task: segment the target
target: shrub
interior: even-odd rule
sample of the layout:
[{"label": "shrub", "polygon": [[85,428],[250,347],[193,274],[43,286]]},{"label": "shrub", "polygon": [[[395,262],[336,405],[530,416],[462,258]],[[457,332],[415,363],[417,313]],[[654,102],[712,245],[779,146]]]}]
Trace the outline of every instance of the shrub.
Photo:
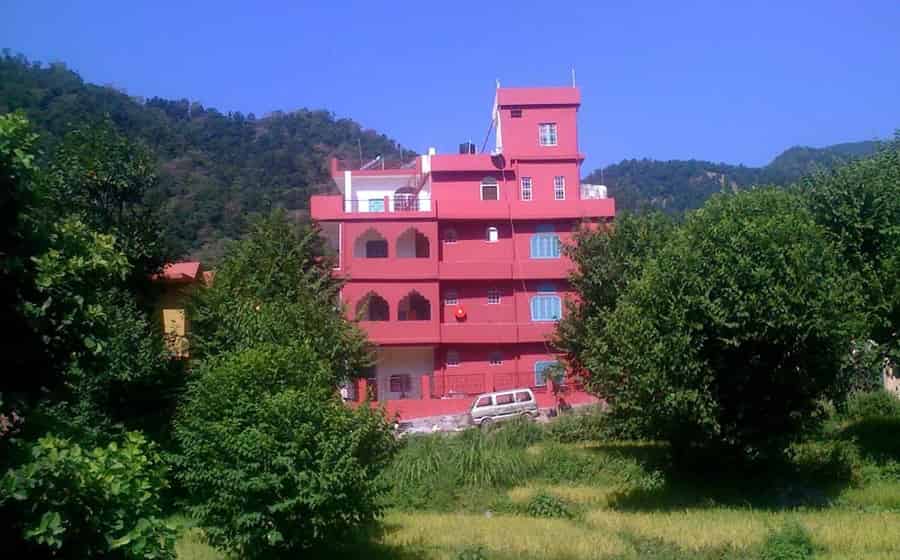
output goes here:
[{"label": "shrub", "polygon": [[395,442],[383,414],[364,405],[353,410],[342,403],[331,383],[335,376],[328,363],[305,344],[282,346],[264,345],[224,354],[204,363],[188,387],[185,400],[176,416],[175,434],[181,449],[176,476],[190,495],[191,511],[204,527],[212,545],[246,556],[295,556],[301,551],[345,541],[348,534],[373,522],[380,515],[378,475],[390,458]]},{"label": "shrub", "polygon": [[525,418],[517,418],[492,427],[488,432],[488,440],[497,445],[513,448],[518,448],[523,449],[535,444],[543,440],[545,436],[545,432],[543,428],[533,421]]},{"label": "shrub", "polygon": [[792,444],[788,450],[788,456],[795,467],[802,475],[826,482],[859,482],[863,466],[859,451],[852,442],[839,440],[829,440],[827,441],[814,441]]},{"label": "shrub", "polygon": [[18,509],[23,538],[36,554],[45,554],[60,557],[83,558],[95,557],[129,559],[174,558],[175,529],[162,521],[158,493],[166,486],[162,464],[151,443],[138,433],[127,433],[124,442],[88,451],[69,441],[52,436],[41,438],[31,448],[31,460],[3,477],[0,498],[4,506]]},{"label": "shrub", "polygon": [[798,521],[790,521],[776,531],[771,532],[763,544],[760,556],[761,560],[805,560],[815,557],[815,547],[807,530]]},{"label": "shrub", "polygon": [[573,517],[573,513],[565,500],[553,495],[541,492],[534,495],[529,501],[526,507],[527,514],[533,517],[554,518],[561,518],[568,519]]},{"label": "shrub", "polygon": [[560,443],[571,443],[595,441],[603,438],[607,430],[607,426],[602,412],[596,407],[591,407],[586,410],[563,415],[549,422],[546,427],[546,434],[548,438]]},{"label": "shrub", "polygon": [[846,415],[849,419],[856,420],[879,417],[896,417],[900,418],[900,399],[898,399],[883,389],[879,389],[871,392],[857,392],[853,394],[848,398],[846,406]]}]

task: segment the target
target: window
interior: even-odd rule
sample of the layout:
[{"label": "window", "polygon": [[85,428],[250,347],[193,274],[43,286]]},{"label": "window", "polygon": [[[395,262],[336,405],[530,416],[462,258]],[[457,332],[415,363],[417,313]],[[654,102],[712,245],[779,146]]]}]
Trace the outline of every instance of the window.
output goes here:
[{"label": "window", "polygon": [[458,296],[456,290],[446,290],[444,301],[445,305],[458,305]]},{"label": "window", "polygon": [[555,200],[565,200],[565,176],[555,176],[553,184],[554,184],[554,196]]},{"label": "window", "polygon": [[554,361],[537,361],[534,366],[535,382],[535,386],[546,386],[546,380],[545,371],[553,366],[557,363]]},{"label": "window", "polygon": [[539,142],[541,146],[557,146],[557,127],[556,123],[541,123],[539,126]]},{"label": "window", "polygon": [[411,391],[411,379],[409,374],[401,374],[399,375],[392,375],[389,379],[389,391],[395,393],[405,393]]},{"label": "window", "polygon": [[366,258],[387,258],[388,254],[388,245],[387,241],[382,239],[383,240],[370,240],[366,242]]},{"label": "window", "polygon": [[532,201],[532,179],[529,177],[522,177],[520,183],[520,197],[522,201]]},{"label": "window", "polygon": [[446,356],[446,365],[449,367],[454,367],[459,366],[460,360],[460,356],[458,351],[454,350],[448,350]]},{"label": "window", "polygon": [[502,352],[498,351],[490,352],[489,359],[489,365],[493,366],[497,366],[502,365],[503,361],[503,356]]},{"label": "window", "polygon": [[558,321],[561,317],[561,298],[555,293],[555,288],[552,283],[543,283],[537,288],[538,294],[532,297],[530,303],[531,321]]},{"label": "window", "polygon": [[457,233],[455,229],[449,228],[444,231],[444,242],[450,244],[455,244],[458,239]]},{"label": "window", "polygon": [[384,198],[380,199],[368,199],[368,212],[385,212],[384,202]]},{"label": "window", "polygon": [[489,288],[487,294],[487,304],[492,305],[500,304],[501,300],[501,290],[498,288]]},{"label": "window", "polygon": [[505,394],[495,395],[495,401],[496,405],[503,405],[512,404],[514,401],[514,395],[511,393],[507,393]]},{"label": "window", "polygon": [[518,402],[528,402],[532,401],[532,397],[530,393],[526,391],[522,391],[515,394],[516,400]]},{"label": "window", "polygon": [[481,200],[499,200],[499,186],[496,179],[491,177],[485,177],[481,183]]},{"label": "window", "polygon": [[522,109],[512,109],[511,108],[510,113],[511,118],[521,118],[523,113]]},{"label": "window", "polygon": [[494,243],[498,241],[499,237],[499,233],[498,228],[494,226],[489,226],[486,231],[486,238],[487,242]]},{"label": "window", "polygon": [[488,407],[492,405],[492,401],[490,396],[485,396],[478,399],[475,405],[475,408],[486,407]]},{"label": "window", "polygon": [[551,225],[541,225],[536,228],[536,233],[531,237],[530,244],[530,257],[534,259],[539,259],[560,258],[560,244],[558,236],[555,233],[555,228]]}]

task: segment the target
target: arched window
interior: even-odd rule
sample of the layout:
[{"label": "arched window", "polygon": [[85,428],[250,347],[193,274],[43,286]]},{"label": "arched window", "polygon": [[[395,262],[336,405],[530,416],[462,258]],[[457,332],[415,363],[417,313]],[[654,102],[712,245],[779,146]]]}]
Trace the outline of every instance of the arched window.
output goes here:
[{"label": "arched window", "polygon": [[499,200],[499,185],[496,178],[492,177],[485,177],[481,182],[480,188],[481,200]]},{"label": "arched window", "polygon": [[388,321],[390,316],[389,311],[389,305],[386,300],[374,291],[370,291],[362,298],[359,301],[356,308],[357,316],[364,321]]},{"label": "arched window", "polygon": [[455,244],[458,240],[458,235],[455,229],[451,228],[444,229],[443,239],[445,243],[450,244]]},{"label": "arched window", "polygon": [[354,241],[354,247],[353,256],[357,258],[387,258],[388,254],[388,242],[379,232],[372,228],[369,228]]},{"label": "arched window", "polygon": [[550,282],[544,282],[538,286],[537,291],[539,293],[531,297],[530,304],[531,320],[535,322],[554,321],[558,321],[561,317],[561,298],[555,292],[555,286]]},{"label": "arched window", "polygon": [[530,242],[530,257],[533,259],[547,259],[560,257],[560,241],[556,233],[553,225],[539,225],[532,236]]},{"label": "arched window", "polygon": [[398,321],[421,321],[430,320],[430,313],[431,309],[430,302],[423,296],[414,290],[400,300],[398,308]]},{"label": "arched window", "polygon": [[428,258],[430,253],[430,245],[428,237],[423,234],[414,228],[409,228],[399,236],[397,240],[396,255],[399,258]]}]

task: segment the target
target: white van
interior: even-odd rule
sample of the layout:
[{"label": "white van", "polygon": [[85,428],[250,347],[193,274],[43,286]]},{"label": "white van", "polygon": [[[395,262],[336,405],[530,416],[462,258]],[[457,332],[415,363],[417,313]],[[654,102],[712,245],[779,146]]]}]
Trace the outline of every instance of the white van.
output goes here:
[{"label": "white van", "polygon": [[537,417],[539,413],[537,402],[532,390],[528,388],[516,389],[482,394],[476,397],[470,409],[470,417],[472,425],[485,426],[495,421],[500,421],[518,417]]}]

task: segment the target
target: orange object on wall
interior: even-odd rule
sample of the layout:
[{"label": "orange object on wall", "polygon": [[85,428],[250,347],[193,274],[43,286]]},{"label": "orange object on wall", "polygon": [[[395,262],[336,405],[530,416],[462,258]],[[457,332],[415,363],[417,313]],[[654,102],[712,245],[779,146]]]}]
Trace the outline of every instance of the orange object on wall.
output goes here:
[{"label": "orange object on wall", "polygon": [[462,307],[458,307],[455,311],[455,316],[458,321],[462,321],[466,319],[466,312]]}]

